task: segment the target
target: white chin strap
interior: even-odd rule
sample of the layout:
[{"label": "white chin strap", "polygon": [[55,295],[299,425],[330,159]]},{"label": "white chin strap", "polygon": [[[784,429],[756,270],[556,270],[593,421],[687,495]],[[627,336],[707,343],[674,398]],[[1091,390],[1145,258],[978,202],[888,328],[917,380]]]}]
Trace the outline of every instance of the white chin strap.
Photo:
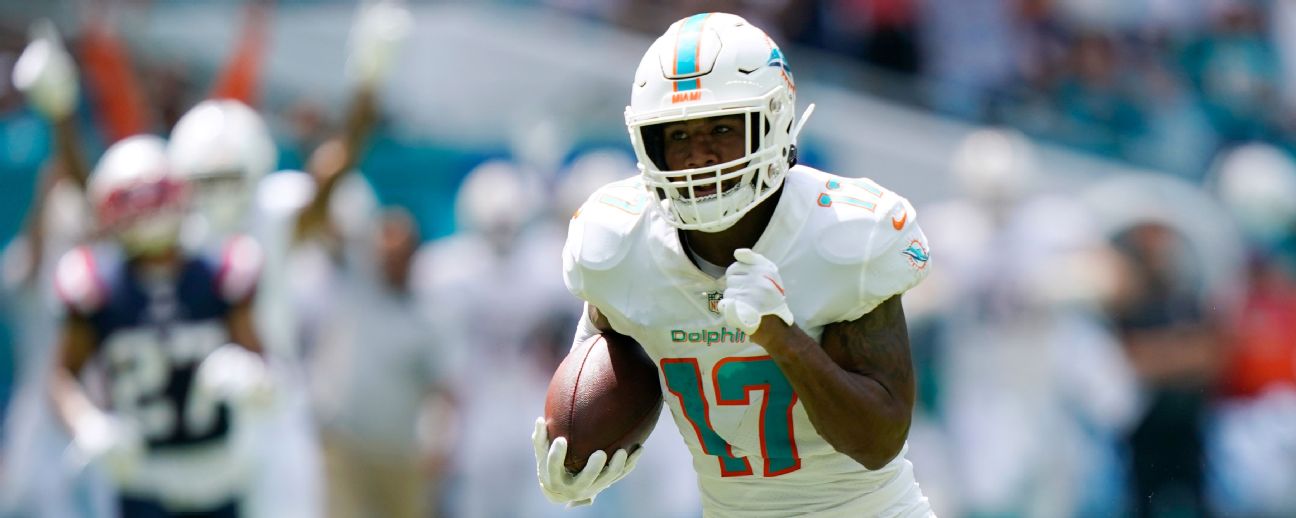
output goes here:
[{"label": "white chin strap", "polygon": [[815,104],[810,102],[800,119],[794,127],[789,135],[790,141],[793,145],[797,144],[799,135],[805,124],[812,114],[815,108]]}]

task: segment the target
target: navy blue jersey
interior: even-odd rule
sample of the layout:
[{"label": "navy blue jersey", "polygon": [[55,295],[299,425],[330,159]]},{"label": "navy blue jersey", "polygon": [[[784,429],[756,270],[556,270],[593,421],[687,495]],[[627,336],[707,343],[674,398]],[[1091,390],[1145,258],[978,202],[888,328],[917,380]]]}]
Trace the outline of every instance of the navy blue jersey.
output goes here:
[{"label": "navy blue jersey", "polygon": [[116,413],[134,421],[152,448],[166,448],[199,444],[223,438],[229,430],[230,412],[226,404],[192,389],[198,365],[215,349],[230,341],[226,320],[233,307],[249,300],[259,263],[236,251],[252,246],[235,239],[218,258],[201,255],[184,256],[178,271],[166,276],[152,275],[136,263],[124,259],[112,249],[83,247],[70,251],[59,263],[55,284],[69,310],[87,321],[96,333],[95,357],[104,361],[108,384],[108,404]]}]

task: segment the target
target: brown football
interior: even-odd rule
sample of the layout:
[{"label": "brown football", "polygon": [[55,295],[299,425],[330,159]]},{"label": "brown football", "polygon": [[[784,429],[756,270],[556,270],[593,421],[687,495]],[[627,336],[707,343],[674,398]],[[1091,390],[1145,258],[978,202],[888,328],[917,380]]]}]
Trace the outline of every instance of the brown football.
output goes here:
[{"label": "brown football", "polygon": [[637,342],[618,334],[598,334],[575,346],[557,368],[547,389],[545,416],[549,438],[566,437],[569,445],[564,465],[573,473],[581,471],[591,453],[602,449],[610,456],[621,448],[632,451],[643,443],[655,425],[663,402],[656,366]]}]

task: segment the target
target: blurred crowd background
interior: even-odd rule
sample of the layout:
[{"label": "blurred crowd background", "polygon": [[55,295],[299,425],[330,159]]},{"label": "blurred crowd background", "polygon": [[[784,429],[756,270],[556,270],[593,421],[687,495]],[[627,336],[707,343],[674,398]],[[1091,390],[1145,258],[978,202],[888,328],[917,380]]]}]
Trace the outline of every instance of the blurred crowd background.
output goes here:
[{"label": "blurred crowd background", "polygon": [[[367,90],[345,73],[355,3],[347,1],[3,0],[0,4],[0,244],[6,244],[0,300],[0,516],[101,516],[110,506],[101,474],[68,468],[66,432],[51,418],[43,391],[58,310],[48,279],[59,254],[92,234],[83,196],[60,179],[55,127],[14,88],[9,76],[36,20],[50,18],[66,40],[83,82],[72,124],[91,164],[112,142],[139,131],[164,137],[189,107],[212,95],[233,95],[262,113],[278,146],[277,166],[256,193],[258,203],[324,213],[324,230],[293,242],[283,283],[293,308],[271,325],[292,328],[271,352],[285,381],[282,424],[262,437],[269,447],[256,498],[263,515],[701,516],[688,454],[672,426],[659,426],[638,469],[588,508],[567,511],[547,503],[538,489],[527,439],[552,370],[569,347],[579,304],[562,286],[559,253],[571,213],[598,184],[636,173],[622,118],[634,69],[650,42],[673,21],[703,10],[743,14],[781,44],[797,80],[799,103],[820,105],[801,137],[803,162],[833,173],[871,178],[913,200],[937,263],[929,280],[905,297],[920,387],[909,451],[920,483],[941,517],[1160,516],[1296,516],[1296,65],[1296,0],[838,0],[409,2],[411,30],[384,82]],[[370,102],[376,119],[350,172],[326,175],[331,139],[348,131],[350,110]]]}]

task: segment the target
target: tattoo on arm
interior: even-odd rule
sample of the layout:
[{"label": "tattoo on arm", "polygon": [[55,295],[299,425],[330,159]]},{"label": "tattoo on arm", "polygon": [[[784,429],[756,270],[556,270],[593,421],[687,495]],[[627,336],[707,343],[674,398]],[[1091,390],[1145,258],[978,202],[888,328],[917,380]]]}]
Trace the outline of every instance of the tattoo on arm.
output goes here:
[{"label": "tattoo on arm", "polygon": [[865,376],[875,381],[893,397],[903,402],[907,411],[911,411],[915,397],[915,383],[907,329],[900,294],[885,301],[869,313],[854,321],[831,324],[825,328],[821,342],[823,349],[833,361],[847,371]]}]

